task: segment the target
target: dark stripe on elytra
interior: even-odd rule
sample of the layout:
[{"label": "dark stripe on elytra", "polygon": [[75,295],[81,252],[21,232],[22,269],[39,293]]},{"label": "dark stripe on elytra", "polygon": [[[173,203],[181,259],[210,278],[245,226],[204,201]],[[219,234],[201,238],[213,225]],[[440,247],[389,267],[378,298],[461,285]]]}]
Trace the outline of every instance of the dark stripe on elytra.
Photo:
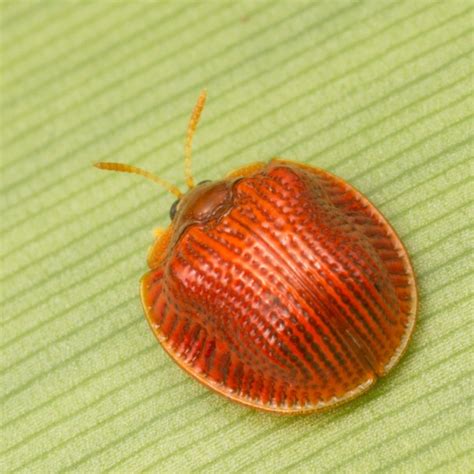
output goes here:
[{"label": "dark stripe on elytra", "polygon": [[[164,312],[165,318],[168,319],[170,315],[171,317],[168,322],[169,326],[168,332],[164,333],[167,338],[168,342],[173,337],[173,333],[178,323],[179,319],[177,312],[172,309],[170,311],[169,306],[167,301],[166,303],[166,312]],[[164,328],[164,324],[162,324],[161,328]]]},{"label": "dark stripe on elytra", "polygon": [[182,328],[177,332],[174,341],[176,353],[182,358],[183,358],[183,354],[184,350],[180,348],[188,332],[190,324],[190,322],[188,318],[181,318],[180,324],[177,326]]},{"label": "dark stripe on elytra", "polygon": [[206,350],[204,354],[205,364],[205,373],[209,376],[213,367],[216,350],[216,342],[214,339],[209,342],[209,347],[206,347]]},{"label": "dark stripe on elytra", "polygon": [[[157,323],[158,323],[155,318],[157,314],[160,319],[161,319],[161,315],[163,314],[163,309],[161,312],[159,309],[159,305],[162,304],[166,304],[166,299],[165,295],[166,295],[165,287],[162,282],[160,282],[161,288],[157,294],[156,297],[150,306],[150,312],[153,317],[153,321]],[[149,292],[151,290],[149,289],[153,286],[153,282],[148,288]]]},{"label": "dark stripe on elytra", "polygon": [[244,373],[244,366],[243,364],[240,360],[235,364],[233,377],[236,382],[236,384],[235,391],[239,394],[241,394],[242,388],[242,381]]},{"label": "dark stripe on elytra", "polygon": [[197,345],[197,350],[193,353],[192,358],[188,362],[194,366],[192,367],[196,367],[196,365],[199,365],[202,371],[200,361],[204,352],[208,338],[208,334],[206,330],[205,329],[201,327],[200,336],[196,343]]},{"label": "dark stripe on elytra", "polygon": [[273,378],[268,376],[267,381],[268,400],[267,404],[272,404],[274,400],[275,389],[274,382]]},{"label": "dark stripe on elytra", "polygon": [[194,358],[196,354],[194,353],[199,351],[199,347],[196,348],[199,339],[198,339],[201,329],[199,325],[195,323],[189,330],[188,333],[189,338],[187,342],[187,347],[184,351],[183,356],[188,363],[190,362],[190,354]]},{"label": "dark stripe on elytra", "polygon": [[[150,307],[152,313],[156,315],[156,307],[161,295],[162,295],[163,291],[163,283],[161,277],[158,281],[154,282],[151,283],[147,288],[147,295],[145,299]],[[151,306],[147,300],[149,299],[151,293],[155,293],[155,299],[153,300]]]},{"label": "dark stripe on elytra", "polygon": [[167,334],[166,334],[168,342],[169,342],[172,347],[173,347],[172,341],[173,337],[173,334],[177,326],[178,326],[179,318],[176,312],[172,311],[169,313],[173,316],[172,317],[170,325],[170,328]]},{"label": "dark stripe on elytra", "polygon": [[289,406],[287,392],[288,394],[288,385],[287,383],[282,381],[281,383],[280,381],[279,393],[280,403],[279,401],[280,406]]},{"label": "dark stripe on elytra", "polygon": [[229,372],[229,368],[231,360],[231,356],[230,356],[229,352],[228,352],[221,354],[221,359],[219,365],[219,370],[221,375],[221,379],[219,380],[224,384],[222,385],[227,385],[227,380]]},{"label": "dark stripe on elytra", "polygon": [[161,312],[161,319],[159,323],[158,323],[161,328],[164,327],[170,314],[170,310],[169,305],[167,298],[163,295],[163,298]]},{"label": "dark stripe on elytra", "polygon": [[249,367],[247,367],[245,372],[244,373],[244,382],[242,386],[242,395],[252,400],[251,393],[252,386],[254,379],[254,370]]},{"label": "dark stripe on elytra", "polygon": [[257,398],[260,398],[260,394],[262,393],[262,389],[264,388],[264,378],[263,374],[259,371],[256,372],[256,376],[254,379],[253,389],[255,392]]}]

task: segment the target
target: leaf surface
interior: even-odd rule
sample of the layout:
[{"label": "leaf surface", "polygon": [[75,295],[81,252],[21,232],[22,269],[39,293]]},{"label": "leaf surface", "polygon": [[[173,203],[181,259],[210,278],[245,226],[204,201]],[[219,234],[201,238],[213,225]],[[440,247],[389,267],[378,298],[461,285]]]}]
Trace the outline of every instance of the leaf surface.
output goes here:
[{"label": "leaf surface", "polygon": [[[30,472],[190,472],[375,472],[466,472],[472,469],[473,219],[473,1],[442,2],[342,1],[334,2],[174,2],[2,3],[1,92],[2,364],[2,470]],[[167,225],[173,197],[139,177],[101,172],[91,166],[95,161],[116,161],[141,166],[184,188],[182,149],[187,121],[200,89],[207,88],[209,99],[194,141],[194,174],[197,180],[216,179],[238,166],[279,156],[325,168],[350,182],[370,198],[392,223],[406,245],[417,273],[421,300],[417,328],[408,351],[398,367],[364,396],[329,413],[289,418],[254,412],[226,401],[197,384],[172,363],[153,338],[142,313],[137,287],[154,227]]]}]

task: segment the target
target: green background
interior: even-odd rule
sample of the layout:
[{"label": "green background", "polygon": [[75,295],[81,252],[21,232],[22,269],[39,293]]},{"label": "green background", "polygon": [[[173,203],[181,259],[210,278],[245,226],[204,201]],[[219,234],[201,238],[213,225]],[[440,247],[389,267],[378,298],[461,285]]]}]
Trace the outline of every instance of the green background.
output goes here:
[{"label": "green background", "polygon": [[[2,192],[1,207],[2,249],[2,471],[36,472],[77,471],[233,472],[324,471],[349,472],[466,472],[473,469],[472,389],[473,227],[473,1],[384,1],[269,2],[196,3],[174,2],[3,3],[1,7]],[[394,372],[362,398],[328,413],[289,418],[255,412],[231,403],[200,386],[172,363],[156,342],[143,315],[137,289],[154,227],[166,226],[173,197],[140,177],[102,172],[90,166],[95,161],[119,161],[142,166],[183,187],[183,143],[187,120],[200,90],[205,87],[210,97],[194,142],[194,173],[197,180],[215,179],[238,166],[277,155],[322,167],[345,178],[368,196],[390,220],[408,248],[417,273],[421,300],[418,325],[408,352]]]}]

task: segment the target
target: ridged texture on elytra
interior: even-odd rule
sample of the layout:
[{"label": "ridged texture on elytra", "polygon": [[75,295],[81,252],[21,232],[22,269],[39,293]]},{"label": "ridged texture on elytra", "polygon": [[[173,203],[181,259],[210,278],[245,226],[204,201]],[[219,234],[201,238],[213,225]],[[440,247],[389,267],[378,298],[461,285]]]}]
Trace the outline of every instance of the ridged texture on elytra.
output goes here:
[{"label": "ridged texture on elytra", "polygon": [[412,270],[404,249],[390,226],[363,196],[343,181],[321,170],[274,161],[265,168],[236,182],[233,189],[233,205],[225,215],[204,225],[189,226],[169,251],[161,266],[145,275],[142,286],[145,307],[152,327],[165,348],[181,366],[205,384],[236,401],[262,409],[289,412],[317,410],[348,400],[366,390],[378,376],[384,375],[402,355],[414,325],[416,306],[416,290]]}]

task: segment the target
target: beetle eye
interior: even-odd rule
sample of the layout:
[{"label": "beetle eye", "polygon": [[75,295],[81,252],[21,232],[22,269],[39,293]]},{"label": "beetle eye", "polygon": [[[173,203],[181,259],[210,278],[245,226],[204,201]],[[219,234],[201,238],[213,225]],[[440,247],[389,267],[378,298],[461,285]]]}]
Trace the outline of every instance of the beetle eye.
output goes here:
[{"label": "beetle eye", "polygon": [[211,182],[211,180],[205,180],[198,182],[198,186],[199,185]]},{"label": "beetle eye", "polygon": [[171,219],[172,220],[173,220],[176,214],[178,205],[179,203],[179,199],[175,201],[170,208],[169,214]]}]

